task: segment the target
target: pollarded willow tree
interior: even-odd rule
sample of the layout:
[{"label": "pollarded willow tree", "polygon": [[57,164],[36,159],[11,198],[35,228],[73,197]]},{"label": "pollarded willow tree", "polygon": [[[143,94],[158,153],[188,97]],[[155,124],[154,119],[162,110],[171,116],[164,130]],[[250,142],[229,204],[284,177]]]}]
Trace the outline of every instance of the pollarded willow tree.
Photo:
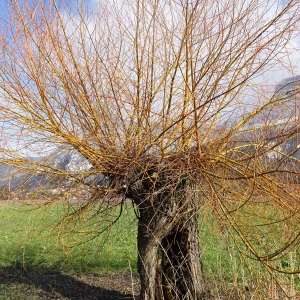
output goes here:
[{"label": "pollarded willow tree", "polygon": [[[256,0],[212,1],[189,0],[173,1],[160,0],[88,1],[8,1],[9,13],[3,14],[1,23],[0,74],[2,137],[1,163],[26,170],[32,174],[42,174],[71,182],[89,190],[89,196],[81,209],[102,201],[116,201],[120,195],[132,201],[136,207],[138,220],[138,269],[141,281],[141,300],[166,299],[204,299],[206,294],[201,263],[198,228],[198,213],[204,203],[210,203],[214,211],[214,216],[223,219],[243,242],[249,256],[257,259],[271,271],[276,268],[271,263],[286,249],[297,245],[299,238],[299,224],[299,196],[296,185],[292,185],[298,173],[297,144],[285,151],[282,146],[298,137],[297,88],[287,96],[268,88],[264,80],[272,75],[274,70],[293,74],[291,41],[296,36],[299,23],[299,1]],[[292,230],[276,249],[270,247],[258,248],[252,235],[255,228],[266,234],[269,223],[265,220],[256,228],[240,217],[239,211],[250,203],[270,202],[284,213],[278,219]],[[56,148],[74,148],[90,164],[85,170],[69,171],[44,161],[33,161],[25,158],[31,153],[36,153],[38,148],[51,149]],[[94,184],[91,179],[100,174],[106,179],[100,184]]]}]

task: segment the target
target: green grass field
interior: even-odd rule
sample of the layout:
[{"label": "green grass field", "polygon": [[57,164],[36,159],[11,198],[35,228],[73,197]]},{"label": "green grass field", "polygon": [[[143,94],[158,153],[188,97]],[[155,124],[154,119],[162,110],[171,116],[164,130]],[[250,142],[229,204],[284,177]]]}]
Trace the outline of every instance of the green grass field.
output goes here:
[{"label": "green grass field", "polygon": [[[47,270],[56,270],[69,274],[100,274],[108,272],[136,272],[137,256],[136,240],[137,230],[137,221],[131,206],[126,207],[121,217],[114,225],[110,226],[113,219],[119,212],[117,208],[111,211],[111,215],[105,221],[95,208],[84,214],[80,214],[72,221],[60,222],[64,215],[71,215],[78,207],[66,207],[62,205],[56,205],[40,207],[31,205],[17,206],[0,206],[0,265],[22,271]],[[223,293],[232,295],[233,299],[257,299],[253,295],[276,293],[280,293],[276,287],[276,279],[284,284],[286,291],[300,290],[300,284],[299,275],[276,274],[276,278],[272,277],[272,273],[259,262],[247,257],[247,252],[241,243],[231,238],[235,233],[229,230],[221,232],[220,226],[213,217],[211,212],[208,208],[202,212],[199,223],[203,265],[206,277],[211,290],[214,294]],[[287,271],[299,268],[299,249],[288,252],[274,262],[274,266]],[[267,242],[275,247],[273,238],[279,235],[275,226],[271,230]],[[266,233],[260,228],[261,235],[256,242],[263,249],[265,245]],[[110,228],[104,234],[97,235],[106,225]],[[11,299],[1,297],[0,291],[0,299]],[[91,217],[98,214],[98,217]]]},{"label": "green grass field", "polygon": [[131,211],[125,211],[121,219],[116,224],[103,234],[93,238],[93,234],[96,234],[100,224],[94,222],[90,222],[85,215],[85,220],[80,220],[76,223],[68,226],[58,224],[65,212],[64,206],[55,206],[38,208],[30,206],[4,206],[0,207],[0,265],[10,266],[26,270],[34,268],[58,269],[73,273],[90,273],[95,274],[109,271],[113,272],[131,269],[136,270],[136,222]]}]

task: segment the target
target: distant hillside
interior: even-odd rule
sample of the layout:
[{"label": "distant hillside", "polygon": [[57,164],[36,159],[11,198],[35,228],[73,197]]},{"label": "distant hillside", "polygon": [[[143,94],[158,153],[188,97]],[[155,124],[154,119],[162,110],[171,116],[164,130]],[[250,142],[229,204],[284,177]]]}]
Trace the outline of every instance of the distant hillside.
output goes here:
[{"label": "distant hillside", "polygon": [[[42,169],[32,173],[16,169],[6,165],[0,165],[0,191],[2,191],[2,196],[10,192],[17,192],[23,194],[36,191],[44,192],[51,189],[63,188],[68,189],[73,183],[71,179],[66,176],[51,176],[44,173]],[[66,173],[75,173],[87,171],[92,168],[92,165],[76,150],[69,147],[54,150],[51,154],[44,158],[28,158],[28,161],[34,161],[42,164],[62,171],[66,171]],[[82,179],[88,184],[96,186],[104,186],[108,184],[107,178],[103,174],[88,176]]]}]

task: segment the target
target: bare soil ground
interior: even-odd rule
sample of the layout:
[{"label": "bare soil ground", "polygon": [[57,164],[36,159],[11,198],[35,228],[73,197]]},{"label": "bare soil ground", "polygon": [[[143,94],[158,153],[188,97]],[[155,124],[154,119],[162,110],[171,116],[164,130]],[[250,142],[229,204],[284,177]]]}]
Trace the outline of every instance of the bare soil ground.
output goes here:
[{"label": "bare soil ground", "polygon": [[97,276],[91,275],[86,276],[80,275],[73,275],[65,274],[54,271],[42,272],[44,271],[26,272],[4,267],[0,267],[0,299],[8,299],[12,300],[21,299],[31,300],[44,299],[48,300],[52,299],[61,300],[132,300],[138,300],[139,286],[138,276],[136,273],[112,274],[105,274]]}]

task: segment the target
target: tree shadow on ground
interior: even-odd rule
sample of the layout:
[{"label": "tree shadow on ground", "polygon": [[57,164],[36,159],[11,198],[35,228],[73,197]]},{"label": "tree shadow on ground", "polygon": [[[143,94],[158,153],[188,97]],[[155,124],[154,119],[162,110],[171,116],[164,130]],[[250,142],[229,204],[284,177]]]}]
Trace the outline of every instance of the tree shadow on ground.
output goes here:
[{"label": "tree shadow on ground", "polygon": [[[98,276],[72,275],[64,274],[58,271],[44,270],[46,269],[25,271],[7,267],[0,267],[0,299],[24,299],[56,299],[65,300],[69,299],[74,300],[84,299],[89,300],[128,300],[133,299],[138,300],[137,296],[133,296],[138,290],[139,286],[136,274],[106,274]],[[6,292],[1,296],[1,290]]]}]

